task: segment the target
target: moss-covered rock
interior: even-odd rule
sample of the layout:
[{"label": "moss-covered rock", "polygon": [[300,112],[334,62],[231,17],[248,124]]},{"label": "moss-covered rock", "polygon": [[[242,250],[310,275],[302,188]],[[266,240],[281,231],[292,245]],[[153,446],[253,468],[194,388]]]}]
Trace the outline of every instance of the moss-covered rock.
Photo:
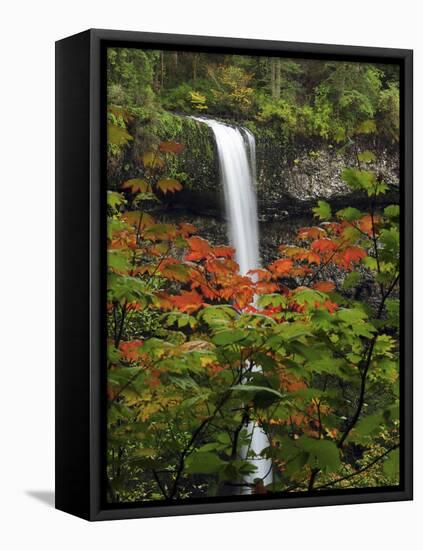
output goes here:
[{"label": "moss-covered rock", "polygon": [[[336,207],[365,204],[366,197],[353,191],[342,181],[341,172],[347,166],[357,166],[357,152],[369,149],[375,151],[376,161],[369,164],[365,168],[375,171],[389,184],[398,185],[399,177],[399,156],[397,147],[367,137],[360,142],[350,142],[343,146],[336,146],[323,140],[290,138],[263,124],[247,122],[243,123],[255,134],[257,162],[257,193],[259,208],[259,218],[261,222],[282,220],[307,215],[318,199],[328,200]],[[133,131],[135,139],[125,152],[124,160],[119,162],[120,172],[113,175],[117,185],[125,178],[142,176],[142,164],[139,156],[155,143],[170,140],[185,144],[184,150],[169,160],[169,176],[183,183],[183,191],[165,196],[166,208],[184,209],[195,214],[213,216],[221,220],[224,215],[223,194],[220,181],[218,157],[213,132],[207,125],[189,117],[163,111],[157,115],[153,130],[146,131],[145,121],[135,121]],[[385,199],[391,199],[388,194]]]}]

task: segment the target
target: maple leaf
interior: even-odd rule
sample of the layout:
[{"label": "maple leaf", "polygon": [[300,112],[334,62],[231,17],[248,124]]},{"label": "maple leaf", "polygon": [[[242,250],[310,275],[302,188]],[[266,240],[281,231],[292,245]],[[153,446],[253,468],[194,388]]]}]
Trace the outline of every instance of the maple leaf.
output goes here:
[{"label": "maple leaf", "polygon": [[170,296],[171,302],[181,311],[187,313],[191,313],[201,308],[203,304],[203,300],[200,294],[195,290],[190,291],[182,291],[180,295]]},{"label": "maple leaf", "polygon": [[217,258],[213,258],[206,261],[205,266],[208,272],[218,274],[220,275],[231,274],[238,271],[238,264],[234,261],[229,259]]},{"label": "maple leaf", "polygon": [[340,308],[339,307],[338,304],[329,300],[326,300],[321,306],[332,314],[335,311]]},{"label": "maple leaf", "polygon": [[182,282],[187,282],[190,277],[190,272],[189,268],[185,265],[172,258],[167,258],[159,263],[159,268],[161,275],[170,280]]},{"label": "maple leaf", "polygon": [[145,167],[154,169],[159,168],[163,168],[165,164],[165,163],[162,157],[155,152],[154,151],[151,151],[144,153],[141,158],[143,163]]},{"label": "maple leaf", "polygon": [[309,264],[315,263],[315,264],[319,265],[321,262],[321,260],[320,256],[316,253],[311,251],[308,251],[306,256],[305,259]]},{"label": "maple leaf", "polygon": [[372,216],[368,214],[364,216],[357,222],[358,226],[362,232],[366,233],[369,237],[373,235],[374,225],[375,225],[380,222],[380,216],[374,216],[372,219]]},{"label": "maple leaf", "polygon": [[157,307],[166,311],[171,310],[173,309],[174,305],[170,295],[165,292],[158,292],[154,295],[153,300],[153,302]]},{"label": "maple leaf", "polygon": [[204,276],[203,274],[195,270],[192,270],[191,275],[191,289],[199,288],[204,296],[209,299],[215,299],[219,297],[218,291],[211,287],[210,284]]},{"label": "maple leaf", "polygon": [[311,227],[305,228],[300,229],[298,233],[298,239],[301,240],[313,240],[325,237],[327,234],[325,230],[319,227],[315,226]]},{"label": "maple leaf", "polygon": [[293,263],[292,260],[288,259],[280,259],[278,260],[269,265],[270,272],[271,270],[274,275],[278,276],[288,275],[293,267]]},{"label": "maple leaf", "polygon": [[313,288],[319,291],[327,293],[332,291],[335,287],[334,283],[330,281],[322,281],[315,283],[313,286]]},{"label": "maple leaf", "polygon": [[133,178],[127,180],[123,182],[121,187],[124,189],[128,189],[132,191],[134,193],[145,193],[148,191],[149,187],[148,183],[145,180],[137,178]]},{"label": "maple leaf", "polygon": [[173,141],[169,141],[167,142],[163,142],[159,144],[159,149],[161,152],[170,153],[178,153],[182,151],[185,147],[184,144],[178,143]]},{"label": "maple leaf", "polygon": [[183,188],[180,182],[176,180],[171,178],[166,178],[168,179],[162,179],[157,182],[157,187],[165,194],[168,192],[174,193],[175,191],[179,191]]},{"label": "maple leaf", "polygon": [[258,294],[270,294],[278,291],[279,290],[279,286],[275,283],[264,281],[259,281],[258,283],[257,281],[255,288],[255,292]]},{"label": "maple leaf", "polygon": [[233,257],[235,253],[235,249],[233,247],[227,246],[215,246],[217,247],[213,247],[212,252],[216,257],[222,257],[231,258]]},{"label": "maple leaf", "polygon": [[350,266],[353,264],[360,262],[363,258],[367,256],[367,252],[359,246],[349,246],[342,252],[341,257],[342,263],[346,266]]},{"label": "maple leaf", "polygon": [[334,242],[334,241],[328,238],[323,238],[313,242],[311,245],[311,249],[320,253],[329,252],[335,251],[338,247],[338,244]]},{"label": "maple leaf", "polygon": [[153,240],[171,240],[175,238],[177,234],[177,231],[175,226],[171,224],[156,224],[145,230],[144,234],[148,239]]},{"label": "maple leaf", "polygon": [[180,223],[179,225],[182,236],[187,237],[191,234],[195,233],[197,230],[197,229],[193,224],[189,223]]},{"label": "maple leaf", "polygon": [[145,212],[135,211],[129,211],[122,215],[122,219],[127,223],[133,227],[143,229],[154,226],[155,222],[154,218],[149,214]]},{"label": "maple leaf", "polygon": [[140,354],[140,349],[144,343],[142,340],[133,340],[131,341],[125,341],[120,343],[119,348],[122,353],[123,358],[128,361],[135,361],[139,358]]},{"label": "maple leaf", "polygon": [[191,250],[191,252],[186,255],[185,259],[188,261],[197,261],[206,258],[210,253],[212,249],[208,241],[198,236],[194,236],[186,240]]}]

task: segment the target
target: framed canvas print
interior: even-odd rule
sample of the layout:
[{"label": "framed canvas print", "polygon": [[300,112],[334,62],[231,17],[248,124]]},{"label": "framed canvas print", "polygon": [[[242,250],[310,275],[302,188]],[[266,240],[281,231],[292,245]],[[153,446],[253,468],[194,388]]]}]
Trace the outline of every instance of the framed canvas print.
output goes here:
[{"label": "framed canvas print", "polygon": [[94,520],[403,500],[412,499],[412,51],[402,50],[97,30],[91,30],[56,42],[56,208],[57,216],[56,327],[56,507],[90,520]]}]

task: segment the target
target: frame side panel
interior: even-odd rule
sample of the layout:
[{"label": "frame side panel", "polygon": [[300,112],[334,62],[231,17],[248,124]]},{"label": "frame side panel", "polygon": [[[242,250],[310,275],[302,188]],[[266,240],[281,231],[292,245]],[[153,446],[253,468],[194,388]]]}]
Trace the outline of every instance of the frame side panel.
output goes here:
[{"label": "frame side panel", "polygon": [[89,222],[89,149],[90,33],[86,32],[56,43],[56,367],[56,508],[85,518],[89,517],[90,470],[89,463],[89,400]]}]

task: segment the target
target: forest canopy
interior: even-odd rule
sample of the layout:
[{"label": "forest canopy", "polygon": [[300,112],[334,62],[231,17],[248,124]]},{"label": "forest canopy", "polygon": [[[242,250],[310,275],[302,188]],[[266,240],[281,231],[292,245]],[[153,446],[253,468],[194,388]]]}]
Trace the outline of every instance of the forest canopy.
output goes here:
[{"label": "forest canopy", "polygon": [[263,57],[186,52],[111,48],[108,52],[108,102],[130,109],[147,124],[153,126],[166,110],[187,114],[201,114],[257,124],[268,124],[275,133],[280,132],[288,136],[315,137],[338,143],[351,139],[357,135],[376,134],[389,142],[397,142],[399,137],[399,69],[397,65]]}]

